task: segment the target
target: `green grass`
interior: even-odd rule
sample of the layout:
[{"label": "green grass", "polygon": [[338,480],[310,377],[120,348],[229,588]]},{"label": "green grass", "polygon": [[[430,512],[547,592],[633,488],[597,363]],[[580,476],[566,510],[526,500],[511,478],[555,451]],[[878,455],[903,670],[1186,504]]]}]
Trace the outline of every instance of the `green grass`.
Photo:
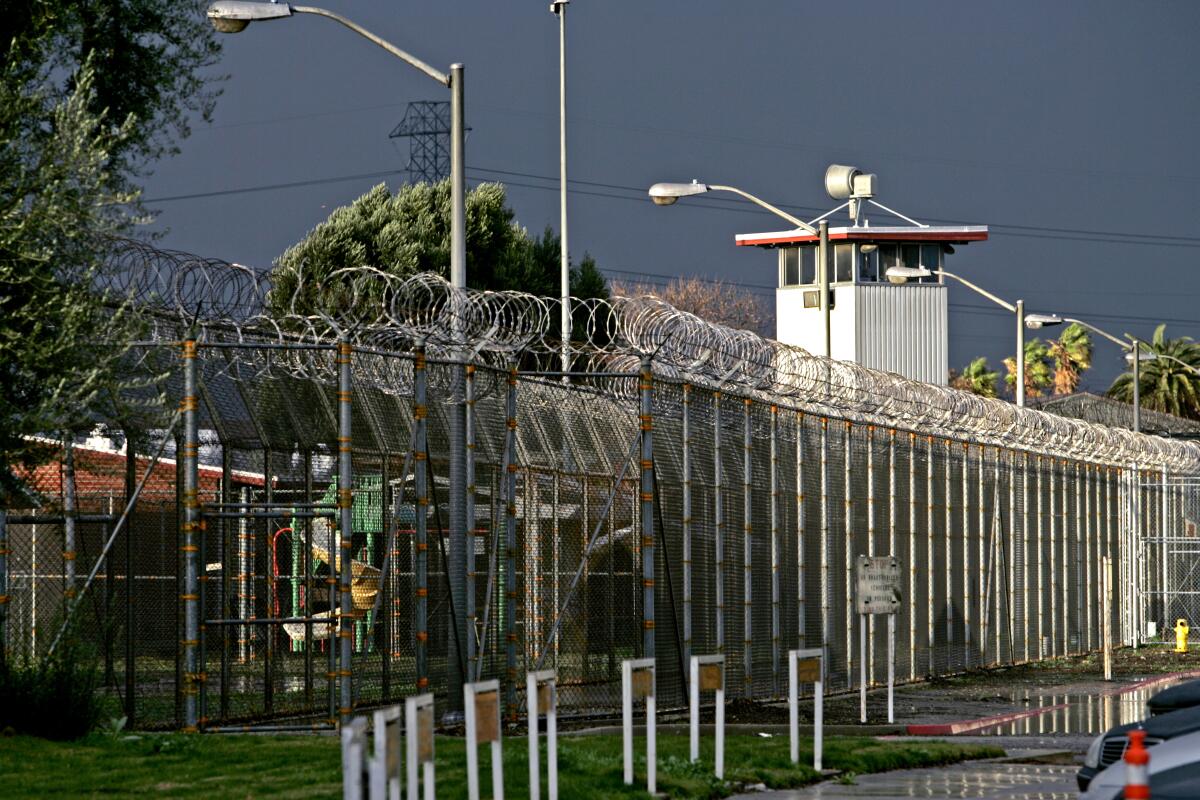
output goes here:
[{"label": "green grass", "polygon": [[[153,793],[169,797],[337,797],[341,790],[339,740],[330,736],[187,735],[182,734],[111,736],[97,734],[73,743],[57,743],[26,737],[0,738],[0,774],[4,774],[4,797],[90,796]],[[689,763],[687,736],[659,736],[658,790],[674,797],[720,798],[734,792],[738,783],[764,783],[773,788],[795,787],[816,780],[807,741],[803,742],[800,767],[789,762],[787,737],[730,736],[727,740],[725,784],[711,774],[711,739],[706,740],[700,763]],[[562,736],[559,748],[561,796],[573,798],[645,797],[644,739],[637,739],[636,788],[623,785],[620,736]],[[858,774],[933,765],[1003,755],[999,748],[938,741],[890,741],[865,738],[831,737],[826,740],[824,766]],[[438,797],[466,797],[464,740],[444,737],[436,740]],[[523,737],[505,741],[505,790],[512,797],[528,795],[527,743]],[[489,747],[479,750],[484,794],[490,791]]]}]

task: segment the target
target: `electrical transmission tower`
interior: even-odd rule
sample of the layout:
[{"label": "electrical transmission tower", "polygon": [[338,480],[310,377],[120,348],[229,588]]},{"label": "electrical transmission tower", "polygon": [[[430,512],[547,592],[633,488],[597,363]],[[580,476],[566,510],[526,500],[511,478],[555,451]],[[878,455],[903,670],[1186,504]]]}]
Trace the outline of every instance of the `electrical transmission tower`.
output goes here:
[{"label": "electrical transmission tower", "polygon": [[450,177],[450,103],[445,101],[415,101],[408,104],[405,115],[389,135],[389,139],[409,138],[409,160],[407,168],[410,180],[434,183]]}]

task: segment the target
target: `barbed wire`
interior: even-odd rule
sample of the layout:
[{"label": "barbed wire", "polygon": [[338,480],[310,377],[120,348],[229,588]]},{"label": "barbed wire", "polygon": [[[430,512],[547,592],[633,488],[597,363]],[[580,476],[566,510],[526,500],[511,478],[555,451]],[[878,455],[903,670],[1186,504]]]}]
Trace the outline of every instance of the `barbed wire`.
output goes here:
[{"label": "barbed wire", "polygon": [[[648,358],[657,379],[684,382],[715,391],[747,393],[767,403],[785,403],[805,412],[1058,457],[1127,466],[1158,466],[1177,472],[1200,472],[1200,446],[1077,420],[808,353],[803,349],[698,318],[652,295],[568,301],[577,341],[570,342],[572,369],[597,388],[631,399],[636,389],[633,380],[605,380],[605,374],[634,372]],[[184,327],[196,325],[212,340],[328,346],[343,337],[363,350],[359,357],[370,357],[380,390],[408,392],[405,370],[386,365],[388,355],[405,355],[420,344],[431,357],[505,367],[520,360],[550,364],[561,352],[560,325],[563,301],[520,292],[456,289],[433,272],[402,278],[376,268],[344,268],[309,286],[299,270],[291,287],[273,285],[268,275],[240,265],[122,239],[115,244],[108,289],[146,312],[151,338],[165,342],[178,340]],[[281,355],[247,348],[229,361],[242,381],[269,371],[283,371],[298,379],[333,380],[333,360],[321,350],[289,349]]]}]

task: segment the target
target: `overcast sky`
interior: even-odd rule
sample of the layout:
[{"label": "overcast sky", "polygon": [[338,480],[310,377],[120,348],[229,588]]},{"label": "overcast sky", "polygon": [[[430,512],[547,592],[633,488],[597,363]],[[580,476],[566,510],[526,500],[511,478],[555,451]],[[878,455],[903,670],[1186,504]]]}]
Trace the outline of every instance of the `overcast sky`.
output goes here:
[{"label": "overcast sky", "polygon": [[[1028,310],[1077,315],[1113,332],[1150,336],[1157,321],[1168,322],[1167,334],[1200,336],[1200,233],[1195,226],[1200,167],[1196,144],[1200,110],[1200,2],[894,2],[818,3],[799,0],[572,0],[567,14],[571,251],[576,260],[586,249],[612,277],[697,275],[730,280],[770,293],[776,275],[773,253],[733,246],[735,233],[780,228],[779,220],[744,203],[700,198],[659,209],[646,199],[645,188],[662,179],[730,183],[809,217],[835,204],[824,196],[821,177],[828,163],[850,163],[879,175],[880,201],[923,221],[990,224],[992,240],[960,248],[947,266],[1006,298],[1026,298]],[[445,88],[329,20],[303,15],[226,36],[219,72],[228,76],[212,125],[199,124],[178,157],[159,163],[144,192],[171,247],[263,267],[330,213],[382,180],[395,189],[404,179],[408,143],[387,138],[411,100],[448,100]],[[468,181],[504,180],[518,218],[531,232],[558,225],[558,35],[546,0],[325,0],[334,9],[441,69],[458,60],[465,65]],[[1013,349],[1013,318],[962,287],[951,286],[951,364],[987,354],[994,367]],[[1122,366],[1116,346],[1098,342],[1095,366],[1084,383],[1101,391]]]}]

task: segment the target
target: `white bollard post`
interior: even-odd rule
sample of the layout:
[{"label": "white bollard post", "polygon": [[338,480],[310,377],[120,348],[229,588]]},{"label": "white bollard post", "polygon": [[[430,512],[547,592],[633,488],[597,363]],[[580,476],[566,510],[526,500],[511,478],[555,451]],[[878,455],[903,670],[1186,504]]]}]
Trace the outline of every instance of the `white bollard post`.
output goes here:
[{"label": "white bollard post", "polygon": [[700,718],[700,691],[715,691],[715,773],[717,778],[723,778],[724,764],[725,655],[711,655],[709,656],[692,656],[690,666],[690,759],[693,763],[699,760]]},{"label": "white bollard post", "polygon": [[655,658],[622,660],[623,751],[624,755],[624,783],[632,786],[634,777],[633,758],[633,702],[635,698],[646,698],[647,791],[652,794],[656,792],[656,752],[655,719],[656,712],[655,691],[656,677]]},{"label": "white bollard post", "polygon": [[434,694],[428,693],[406,698],[405,705],[407,764],[407,800],[418,800],[419,778],[420,771],[424,772],[424,800],[434,800],[435,795],[434,766],[434,734],[433,715]]},{"label": "white bollard post", "polygon": [[363,717],[356,717],[342,726],[341,731],[343,782],[343,800],[363,800],[363,789],[364,763],[367,720]]},{"label": "white bollard post", "polygon": [[466,729],[466,743],[469,799],[480,800],[478,757],[477,749],[479,744],[490,742],[492,754],[492,788],[494,800],[503,800],[504,792],[501,742],[499,681],[494,679],[487,681],[463,684]]},{"label": "white bollard post", "polygon": [[790,650],[788,656],[789,686],[789,726],[791,759],[793,763],[799,763],[799,718],[798,707],[800,682],[810,682],[814,683],[814,733],[813,737],[814,755],[814,769],[820,772],[822,768],[823,726],[823,650],[819,648]]},{"label": "white bollard post", "polygon": [[887,697],[887,718],[889,724],[894,724],[894,694],[895,672],[895,654],[896,614],[888,614],[888,674]]},{"label": "white bollard post", "polygon": [[397,705],[374,711],[373,751],[368,763],[369,781],[369,795],[372,800],[401,800],[401,772],[403,739],[402,734],[402,722],[403,710],[401,706]]},{"label": "white bollard post", "polygon": [[546,724],[548,749],[547,760],[549,800],[558,800],[556,721],[556,674],[554,670],[527,673],[527,704],[529,752],[529,787],[531,800],[540,800],[540,763],[538,741],[538,719],[540,714],[546,714]]},{"label": "white bollard post", "polygon": [[865,654],[867,645],[867,615],[859,614],[860,669],[860,723],[866,723],[867,719],[867,675]]}]

